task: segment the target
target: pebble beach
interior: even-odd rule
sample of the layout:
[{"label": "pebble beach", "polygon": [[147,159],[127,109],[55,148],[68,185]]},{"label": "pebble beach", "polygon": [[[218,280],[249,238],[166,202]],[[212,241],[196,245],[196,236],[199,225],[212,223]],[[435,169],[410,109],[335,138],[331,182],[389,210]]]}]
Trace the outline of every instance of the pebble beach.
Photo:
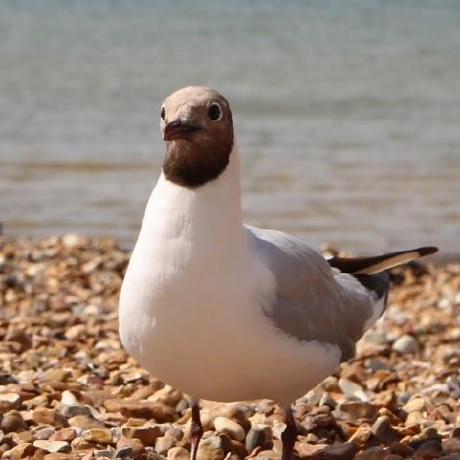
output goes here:
[{"label": "pebble beach", "polygon": [[[28,458],[37,460],[122,459],[187,460],[189,456],[190,409],[187,396],[151,376],[127,355],[119,340],[117,312],[119,288],[130,256],[115,240],[95,239],[71,234],[38,240],[0,237],[0,458],[7,460]],[[386,314],[359,343],[357,357],[296,402],[295,409],[299,430],[295,454],[302,460],[342,460],[460,459],[460,263],[434,264],[419,262],[391,271],[393,286]],[[280,410],[272,401],[262,400],[227,404],[203,401],[201,415],[205,432],[198,453],[198,460],[279,459],[281,449],[280,436],[284,426]]]}]

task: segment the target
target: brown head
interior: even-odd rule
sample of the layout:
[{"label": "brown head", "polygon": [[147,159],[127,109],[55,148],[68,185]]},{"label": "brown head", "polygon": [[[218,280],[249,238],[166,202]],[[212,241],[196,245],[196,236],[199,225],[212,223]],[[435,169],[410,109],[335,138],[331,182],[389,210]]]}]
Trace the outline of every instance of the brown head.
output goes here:
[{"label": "brown head", "polygon": [[161,109],[161,129],[166,145],[166,153],[163,165],[163,171],[166,178],[179,185],[191,188],[195,188],[215,179],[224,171],[228,164],[233,145],[233,125],[231,109],[227,100],[215,90],[205,87],[189,86],[175,92],[166,98]]}]

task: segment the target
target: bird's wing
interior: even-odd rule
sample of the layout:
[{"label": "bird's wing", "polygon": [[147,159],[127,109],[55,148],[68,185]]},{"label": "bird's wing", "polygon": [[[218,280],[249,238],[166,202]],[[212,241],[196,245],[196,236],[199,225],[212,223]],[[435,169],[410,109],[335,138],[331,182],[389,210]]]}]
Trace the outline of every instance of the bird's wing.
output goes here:
[{"label": "bird's wing", "polygon": [[383,292],[380,285],[379,294],[370,286],[366,286],[355,277],[332,268],[320,253],[308,246],[301,240],[281,232],[247,227],[253,247],[258,259],[273,274],[276,285],[276,294],[265,308],[266,313],[280,330],[303,341],[315,340],[338,345],[342,353],[342,360],[347,360],[354,356],[356,342],[384,310],[384,298],[388,289],[388,279],[386,274],[373,275],[375,283],[380,280],[384,285]]}]

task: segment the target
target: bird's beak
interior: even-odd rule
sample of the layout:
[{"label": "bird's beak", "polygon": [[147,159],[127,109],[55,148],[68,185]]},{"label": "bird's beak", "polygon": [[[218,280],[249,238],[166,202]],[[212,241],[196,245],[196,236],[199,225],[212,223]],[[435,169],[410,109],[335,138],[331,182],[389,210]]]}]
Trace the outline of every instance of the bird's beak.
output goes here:
[{"label": "bird's beak", "polygon": [[188,139],[190,136],[190,134],[200,129],[200,127],[188,121],[179,120],[175,120],[168,123],[165,127],[163,137],[164,141],[170,141],[178,139]]}]

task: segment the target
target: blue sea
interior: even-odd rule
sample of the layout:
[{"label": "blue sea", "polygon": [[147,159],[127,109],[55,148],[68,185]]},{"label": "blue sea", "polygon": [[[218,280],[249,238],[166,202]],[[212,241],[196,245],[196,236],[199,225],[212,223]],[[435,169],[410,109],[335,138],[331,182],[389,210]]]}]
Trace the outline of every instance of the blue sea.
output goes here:
[{"label": "blue sea", "polygon": [[445,253],[460,253],[460,0],[231,1],[63,0],[0,0],[0,218],[6,234],[38,237],[73,232],[118,238],[130,249],[138,232],[145,202],[159,174],[164,148],[159,132],[159,112],[163,98],[175,89],[190,84],[207,84],[221,91],[232,103],[238,141],[243,158],[244,208],[247,223],[276,228],[299,235],[318,245],[325,242],[356,253],[369,253],[437,243]]}]

